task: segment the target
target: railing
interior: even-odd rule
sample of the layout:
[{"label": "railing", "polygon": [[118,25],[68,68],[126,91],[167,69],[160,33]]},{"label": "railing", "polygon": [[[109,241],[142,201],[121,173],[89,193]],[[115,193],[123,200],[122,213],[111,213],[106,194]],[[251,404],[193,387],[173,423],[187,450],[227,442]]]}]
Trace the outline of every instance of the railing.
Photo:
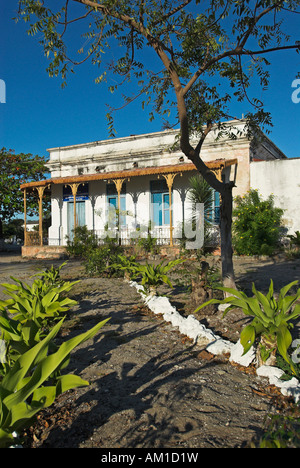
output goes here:
[{"label": "railing", "polygon": [[36,231],[28,231],[23,234],[25,235],[24,244],[27,246],[36,246],[41,244],[40,239],[39,233]]},{"label": "railing", "polygon": [[[139,231],[125,227],[118,231],[117,229],[106,231],[108,230],[102,229],[94,230],[94,233],[97,237],[100,245],[104,244],[109,237],[120,241],[121,245],[126,246],[132,246],[137,244],[140,238],[147,238],[148,234],[148,231],[144,232]],[[150,232],[151,237],[156,239],[156,245],[170,245],[170,227],[162,227],[155,227]],[[56,246],[67,246],[67,239],[62,235],[60,238],[43,238],[43,245]],[[36,246],[40,245],[39,233],[34,231],[26,232],[26,241],[25,245],[30,246]],[[210,234],[210,240],[209,245],[214,246],[219,245],[220,239],[220,235],[218,226],[212,226],[209,228]],[[173,244],[179,244],[181,239],[181,232],[179,228],[177,229],[173,229]]]},{"label": "railing", "polygon": [[23,234],[25,235],[24,244],[26,246],[33,246],[44,245],[48,245],[48,237],[43,237],[42,239],[42,243],[39,234],[39,232],[35,231],[28,231]]},{"label": "railing", "polygon": [[[147,238],[148,234],[148,231],[144,232],[139,231],[131,229],[126,227],[127,228],[122,228],[118,231],[117,229],[110,230],[108,231],[103,229],[94,231],[98,239],[100,244],[105,243],[106,237],[120,240],[121,245],[135,245],[140,238]],[[168,245],[170,242],[170,227],[156,227],[149,232],[152,238],[155,238],[158,245]]]}]

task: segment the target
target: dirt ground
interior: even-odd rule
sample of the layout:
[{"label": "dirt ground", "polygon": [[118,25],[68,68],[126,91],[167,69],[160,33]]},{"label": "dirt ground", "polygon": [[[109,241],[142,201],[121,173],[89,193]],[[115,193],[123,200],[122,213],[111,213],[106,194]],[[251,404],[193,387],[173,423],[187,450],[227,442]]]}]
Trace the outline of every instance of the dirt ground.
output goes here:
[{"label": "dirt ground", "polygon": [[[25,433],[24,446],[31,448],[94,448],[137,449],[142,448],[163,449],[240,448],[248,447],[251,441],[257,441],[265,429],[269,414],[273,414],[289,404],[287,399],[282,398],[276,390],[268,385],[266,380],[257,376],[252,368],[244,369],[229,363],[226,357],[213,357],[195,345],[159,316],[154,316],[143,304],[135,289],[121,279],[115,278],[88,278],[77,261],[69,261],[62,271],[63,277],[69,280],[81,279],[72,292],[78,303],[69,314],[63,330],[63,338],[69,338],[90,328],[100,320],[110,317],[109,321],[94,339],[85,343],[73,351],[68,371],[79,374],[91,384],[87,387],[69,391],[59,397],[53,405],[38,416],[37,423]],[[247,289],[253,280],[257,288],[263,291],[267,289],[271,277],[277,290],[289,281],[300,280],[300,261],[235,259],[235,269],[239,288]],[[26,281],[32,274],[49,265],[49,261],[26,261],[17,256],[2,256],[0,258],[0,283],[10,281],[10,275]],[[229,339],[236,340],[243,321],[240,314],[234,314],[223,321],[218,312],[206,318],[206,324]],[[182,305],[189,298],[175,288],[170,299]],[[0,299],[4,297],[0,287]]]}]

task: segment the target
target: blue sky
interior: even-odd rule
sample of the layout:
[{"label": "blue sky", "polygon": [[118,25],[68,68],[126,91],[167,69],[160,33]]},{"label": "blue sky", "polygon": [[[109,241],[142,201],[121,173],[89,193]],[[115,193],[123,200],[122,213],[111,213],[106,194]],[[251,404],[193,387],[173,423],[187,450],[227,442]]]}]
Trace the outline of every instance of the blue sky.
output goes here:
[{"label": "blue sky", "polygon": [[[18,0],[0,1],[1,18],[0,23],[1,46],[0,65],[0,79],[6,82],[6,103],[0,103],[0,146],[13,149],[18,153],[23,152],[48,156],[47,148],[89,142],[108,138],[107,125],[105,117],[107,110],[106,103],[111,101],[112,96],[106,89],[105,85],[96,85],[94,81],[99,74],[98,70],[88,63],[76,69],[76,74],[69,77],[67,87],[62,90],[60,79],[50,78],[46,72],[47,62],[37,38],[28,36],[26,32],[26,25],[22,22],[16,24],[11,18],[15,16]],[[269,136],[280,149],[289,157],[300,157],[300,104],[293,103],[291,97],[293,90],[292,83],[299,68],[300,55],[293,52],[284,53],[280,52],[268,57],[273,60],[270,91],[264,96],[265,108],[272,113],[274,127]],[[116,128],[118,137],[162,130],[159,117],[150,123],[147,112],[136,106],[130,106],[116,115]],[[300,40],[300,15],[288,16],[290,32],[296,40]],[[260,92],[256,97],[261,98]],[[237,118],[242,116],[236,113]],[[238,112],[244,112],[239,108]]]}]

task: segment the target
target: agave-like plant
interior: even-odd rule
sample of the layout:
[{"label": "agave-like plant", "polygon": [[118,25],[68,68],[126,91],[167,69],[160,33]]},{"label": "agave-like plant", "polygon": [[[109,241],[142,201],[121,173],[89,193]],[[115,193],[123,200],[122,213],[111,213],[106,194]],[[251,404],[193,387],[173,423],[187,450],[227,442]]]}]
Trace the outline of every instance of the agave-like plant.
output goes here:
[{"label": "agave-like plant", "polygon": [[44,338],[55,323],[59,321],[71,307],[78,303],[64,295],[70,290],[76,282],[51,282],[48,284],[40,279],[36,279],[31,286],[12,277],[17,284],[2,284],[5,288],[3,292],[11,297],[7,300],[0,300],[0,327],[1,337],[6,343],[6,362],[0,364],[0,374],[5,374],[17,357],[32,347]]},{"label": "agave-like plant", "polygon": [[61,344],[55,353],[49,354],[49,347],[52,341],[59,331],[63,321],[63,319],[56,324],[45,338],[19,357],[0,383],[0,448],[4,448],[10,446],[14,440],[13,432],[18,432],[27,427],[32,422],[32,418],[42,409],[51,405],[57,396],[72,388],[89,385],[90,384],[79,376],[71,374],[61,375],[56,376],[51,384],[51,377],[55,375],[56,371],[64,365],[69,358],[71,352],[75,347],[94,336],[107,321],[107,320],[100,322],[90,330],[75,337]]},{"label": "agave-like plant", "polygon": [[244,349],[244,354],[246,354],[259,336],[260,342],[258,348],[258,364],[268,361],[269,365],[274,365],[275,361],[275,355],[277,350],[290,366],[293,373],[297,375],[297,370],[292,360],[288,354],[288,349],[292,342],[292,337],[290,330],[293,326],[292,321],[300,316],[300,304],[295,304],[300,296],[300,287],[295,294],[287,296],[288,291],[299,282],[295,281],[288,284],[281,289],[277,300],[275,299],[273,282],[271,279],[269,290],[267,295],[257,291],[254,284],[252,288],[253,293],[253,297],[249,297],[243,292],[234,289],[222,287],[215,288],[232,295],[222,300],[212,299],[198,307],[195,312],[210,304],[229,304],[224,312],[224,316],[230,310],[234,308],[241,308],[245,314],[254,317],[251,323],[245,326],[240,335],[240,341]]},{"label": "agave-like plant", "polygon": [[168,285],[172,288],[173,286],[168,275],[169,271],[173,268],[178,264],[186,261],[182,259],[175,259],[166,263],[162,262],[157,265],[152,265],[147,263],[144,265],[138,265],[135,269],[135,277],[141,276],[141,283],[144,287],[147,292],[151,291],[155,292],[158,286],[164,283]]},{"label": "agave-like plant", "polygon": [[296,246],[299,247],[300,247],[300,231],[296,231],[294,235],[287,235],[287,236],[290,240],[291,244]]},{"label": "agave-like plant", "polygon": [[127,256],[118,254],[120,255],[117,256],[117,261],[110,265],[109,268],[111,268],[117,271],[124,271],[125,280],[126,279],[130,280],[130,278],[135,276],[136,272],[139,267],[139,265],[136,261],[136,257],[134,256],[127,257]]}]

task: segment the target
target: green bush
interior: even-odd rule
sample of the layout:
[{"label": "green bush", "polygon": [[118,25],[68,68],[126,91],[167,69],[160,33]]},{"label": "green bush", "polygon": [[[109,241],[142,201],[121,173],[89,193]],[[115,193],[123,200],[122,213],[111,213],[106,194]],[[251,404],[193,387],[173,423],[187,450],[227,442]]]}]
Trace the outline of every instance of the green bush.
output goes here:
[{"label": "green bush", "polygon": [[238,196],[235,200],[235,207],[233,211],[233,244],[235,251],[238,255],[272,255],[278,246],[281,232],[281,222],[283,210],[274,206],[274,198],[271,194],[266,200],[262,200],[257,190],[251,190],[243,197]]},{"label": "green bush", "polygon": [[276,362],[276,355],[277,351],[288,364],[293,375],[298,375],[298,369],[288,352],[290,346],[292,342],[292,336],[290,330],[293,326],[293,321],[298,320],[300,316],[300,304],[297,302],[300,297],[300,287],[294,295],[287,295],[290,289],[298,284],[298,281],[292,282],[280,289],[277,301],[274,296],[274,292],[273,281],[271,280],[269,290],[267,296],[256,290],[254,283],[252,289],[253,293],[253,297],[248,297],[244,292],[229,288],[221,287],[215,288],[232,295],[222,300],[212,299],[198,307],[195,312],[210,304],[227,304],[228,306],[224,312],[224,315],[233,308],[241,308],[245,315],[254,317],[252,322],[245,326],[241,332],[240,341],[244,349],[244,354],[247,353],[258,337],[260,339],[258,349],[258,362],[264,362],[271,358],[272,362]]},{"label": "green bush", "polygon": [[77,282],[64,282],[60,280],[59,275],[60,268],[56,269],[52,268],[40,274],[41,278],[34,280],[32,286],[26,283],[12,277],[16,284],[5,283],[1,285],[5,288],[2,292],[10,297],[10,299],[4,300],[0,300],[0,325],[1,337],[6,343],[6,362],[0,363],[0,375],[4,375],[19,356],[42,340],[56,323],[63,318],[68,310],[78,303],[75,301],[65,296]]},{"label": "green bush", "polygon": [[70,361],[70,354],[75,347],[94,336],[108,320],[103,320],[90,330],[59,345],[54,340],[62,325],[65,313],[76,302],[65,296],[76,282],[65,282],[60,279],[60,268],[52,268],[39,274],[41,278],[34,280],[32,286],[13,278],[16,284],[4,284],[4,292],[9,295],[10,299],[0,302],[0,323],[1,339],[5,345],[5,352],[1,353],[0,374],[0,448],[9,447],[14,440],[13,432],[20,431],[32,423],[32,418],[42,409],[51,405],[57,396],[72,388],[88,385],[87,381],[76,375],[62,373]]},{"label": "green bush", "polygon": [[0,448],[9,447],[14,442],[13,432],[18,432],[29,426],[32,422],[33,417],[42,409],[51,405],[57,396],[70,389],[88,385],[90,384],[79,376],[71,374],[57,375],[57,370],[63,366],[69,361],[71,351],[80,344],[93,337],[106,322],[107,320],[100,322],[90,330],[65,342],[53,353],[49,352],[51,342],[59,331],[63,320],[57,323],[46,337],[19,357],[0,383]]},{"label": "green bush", "polygon": [[98,239],[94,232],[88,230],[87,226],[78,226],[73,232],[73,239],[67,237],[67,245],[66,249],[68,254],[71,256],[84,258],[88,256],[90,251],[97,248],[98,244]]},{"label": "green bush", "polygon": [[137,262],[136,263],[136,258],[135,256],[131,256],[127,257],[126,255],[117,255],[116,262],[111,264],[109,267],[117,272],[121,272],[125,274],[123,275],[128,279],[135,277],[136,273],[137,270],[139,266]]},{"label": "green bush", "polygon": [[119,270],[114,268],[113,269],[113,264],[118,263],[118,255],[122,254],[123,248],[111,239],[108,243],[89,251],[89,255],[84,259],[83,264],[85,268],[86,273],[91,276],[96,275],[101,275],[105,274],[109,276],[114,276],[119,274]]},{"label": "green bush", "polygon": [[153,254],[157,253],[158,249],[157,244],[157,239],[154,237],[152,237],[150,232],[148,232],[147,237],[139,237],[137,245],[140,247],[147,253],[153,253]]},{"label": "green bush", "polygon": [[300,232],[298,231],[296,231],[294,235],[287,235],[287,236],[290,240],[290,244],[296,246],[296,247],[300,247]]},{"label": "green bush", "polygon": [[183,258],[170,261],[167,263],[162,262],[157,265],[152,265],[147,263],[144,265],[137,265],[134,270],[134,276],[137,278],[141,277],[141,285],[143,285],[145,290],[148,294],[151,290],[156,293],[157,287],[165,283],[172,288],[172,284],[168,275],[169,271],[179,264],[184,262]]}]

